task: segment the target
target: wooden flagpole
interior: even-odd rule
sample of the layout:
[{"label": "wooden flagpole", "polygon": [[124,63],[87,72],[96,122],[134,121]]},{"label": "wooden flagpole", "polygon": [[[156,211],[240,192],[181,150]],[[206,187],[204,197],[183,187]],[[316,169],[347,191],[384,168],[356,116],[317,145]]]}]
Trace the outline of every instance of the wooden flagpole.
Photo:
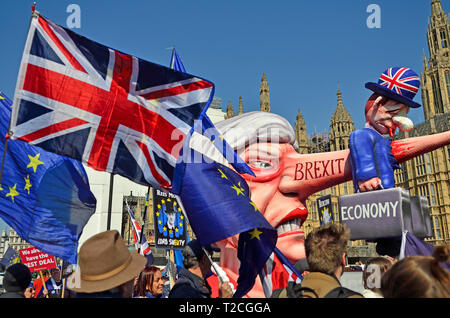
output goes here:
[{"label": "wooden flagpole", "polygon": [[40,278],[41,278],[44,290],[46,295],[46,296],[44,297],[49,298],[48,293],[48,291],[46,287],[46,283],[44,279],[42,270],[40,271],[39,272]]}]

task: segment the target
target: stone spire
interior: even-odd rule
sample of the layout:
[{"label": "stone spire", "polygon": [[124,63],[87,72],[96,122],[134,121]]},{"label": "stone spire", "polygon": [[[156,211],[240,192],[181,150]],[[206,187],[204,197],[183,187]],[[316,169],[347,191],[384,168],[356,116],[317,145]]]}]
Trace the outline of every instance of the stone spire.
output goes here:
[{"label": "stone spire", "polygon": [[427,34],[427,38],[429,55],[428,60],[424,57],[423,65],[424,67],[421,82],[422,107],[425,119],[427,121],[439,114],[450,112],[450,93],[447,86],[450,81],[450,23],[447,15],[444,11],[440,0],[432,0],[431,3],[432,14],[429,19]]},{"label": "stone spire", "polygon": [[239,98],[239,99],[238,115],[240,115],[244,113],[242,99],[241,95]]},{"label": "stone spire", "polygon": [[295,127],[294,128],[295,132],[295,136],[299,147],[298,152],[301,154],[307,154],[309,149],[308,144],[306,128],[306,125],[303,117],[301,113],[300,108],[296,117]]},{"label": "stone spire", "polygon": [[270,104],[269,87],[266,75],[263,73],[260,86],[260,111],[270,112]]},{"label": "stone spire", "polygon": [[231,102],[230,100],[227,107],[226,116],[225,114],[225,119],[228,119],[234,117],[234,112],[232,104],[231,106]]},{"label": "stone spire", "polygon": [[339,88],[339,84],[338,82],[337,101],[337,106],[334,113],[331,118],[330,123],[330,150],[332,151],[343,150],[348,148],[349,137],[351,132],[354,130],[354,124],[351,116],[345,107],[342,98],[342,94]]},{"label": "stone spire", "polygon": [[444,9],[443,11],[442,5],[440,0],[432,0],[431,3],[432,12],[432,16],[439,16],[444,14]]}]

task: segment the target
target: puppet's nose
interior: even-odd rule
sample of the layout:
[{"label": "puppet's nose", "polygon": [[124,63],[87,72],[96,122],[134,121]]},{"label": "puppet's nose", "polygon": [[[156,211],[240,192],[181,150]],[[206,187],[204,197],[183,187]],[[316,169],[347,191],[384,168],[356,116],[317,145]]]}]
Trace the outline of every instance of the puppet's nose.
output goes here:
[{"label": "puppet's nose", "polygon": [[284,193],[296,193],[300,199],[305,199],[311,194],[317,192],[344,181],[351,179],[351,174],[350,163],[348,159],[349,150],[339,151],[326,153],[312,154],[301,154],[294,152],[287,153],[284,159],[284,167],[280,183],[280,191]]}]

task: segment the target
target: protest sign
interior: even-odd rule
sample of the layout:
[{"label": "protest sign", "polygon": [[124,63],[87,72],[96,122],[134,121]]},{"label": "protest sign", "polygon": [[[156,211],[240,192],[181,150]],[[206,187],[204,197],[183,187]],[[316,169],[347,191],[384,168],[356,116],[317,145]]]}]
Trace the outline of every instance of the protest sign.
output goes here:
[{"label": "protest sign", "polygon": [[19,250],[20,256],[23,264],[29,268],[31,272],[37,272],[50,269],[57,267],[56,262],[54,257],[46,253],[40,251],[34,247]]},{"label": "protest sign", "polygon": [[331,199],[331,195],[327,195],[321,197],[316,200],[317,204],[318,214],[319,212],[320,225],[325,225],[330,223],[334,223],[334,216],[332,204]]},{"label": "protest sign", "polygon": [[157,189],[153,189],[153,206],[155,230],[155,245],[157,248],[174,249],[183,249],[187,241],[186,230],[186,221],[179,203],[177,200],[176,196],[171,193]]}]

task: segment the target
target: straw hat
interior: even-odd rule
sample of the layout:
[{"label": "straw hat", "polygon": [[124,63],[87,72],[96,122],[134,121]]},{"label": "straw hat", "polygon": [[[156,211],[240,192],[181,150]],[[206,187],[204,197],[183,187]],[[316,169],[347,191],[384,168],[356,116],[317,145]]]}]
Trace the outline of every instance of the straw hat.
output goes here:
[{"label": "straw hat", "polygon": [[130,252],[125,245],[117,229],[100,233],[91,237],[81,246],[79,254],[79,263],[80,273],[73,273],[68,279],[74,282],[75,287],[70,289],[76,292],[80,292],[91,293],[109,290],[133,279],[143,270],[147,261],[145,257],[136,253]]}]

